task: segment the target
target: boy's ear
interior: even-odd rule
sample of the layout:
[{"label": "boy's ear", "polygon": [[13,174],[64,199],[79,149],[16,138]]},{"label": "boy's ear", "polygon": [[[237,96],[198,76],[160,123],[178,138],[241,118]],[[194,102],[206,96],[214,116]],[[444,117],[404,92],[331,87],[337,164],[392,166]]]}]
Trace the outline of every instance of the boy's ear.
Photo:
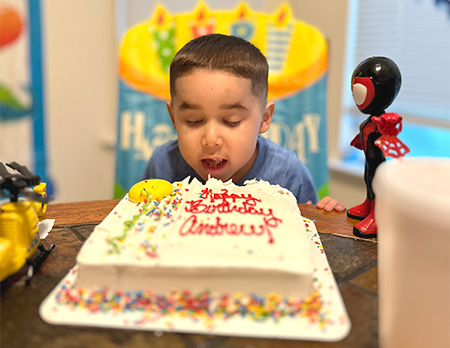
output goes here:
[{"label": "boy's ear", "polygon": [[166,106],[168,111],[173,125],[176,131],[175,118],[174,120],[173,105],[172,103],[169,99],[167,102],[166,100]]},{"label": "boy's ear", "polygon": [[269,128],[271,124],[275,106],[274,102],[270,101],[268,101],[265,107],[260,127],[259,132],[261,134],[266,132]]}]

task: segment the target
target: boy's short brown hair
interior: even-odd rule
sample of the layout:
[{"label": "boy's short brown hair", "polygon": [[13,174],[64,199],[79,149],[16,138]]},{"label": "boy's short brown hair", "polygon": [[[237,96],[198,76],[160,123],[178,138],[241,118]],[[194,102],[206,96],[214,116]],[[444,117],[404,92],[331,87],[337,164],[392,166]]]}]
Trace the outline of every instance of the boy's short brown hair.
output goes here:
[{"label": "boy's short brown hair", "polygon": [[249,42],[239,37],[220,34],[210,34],[193,39],[180,49],[174,57],[170,66],[170,91],[172,100],[175,94],[175,81],[180,77],[190,72],[195,69],[201,69],[225,71],[250,80],[252,85],[252,93],[265,105],[267,100],[268,86],[268,64],[266,59],[259,49]]}]

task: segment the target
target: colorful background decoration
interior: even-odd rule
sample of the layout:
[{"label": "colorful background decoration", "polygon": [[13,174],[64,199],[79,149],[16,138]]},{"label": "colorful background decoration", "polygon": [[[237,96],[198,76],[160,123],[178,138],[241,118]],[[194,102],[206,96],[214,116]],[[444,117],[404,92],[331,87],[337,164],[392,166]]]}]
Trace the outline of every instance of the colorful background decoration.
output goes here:
[{"label": "colorful background decoration", "polygon": [[43,82],[41,38],[40,7],[40,1],[30,0],[9,1],[1,0],[0,5],[0,161],[5,162],[15,161],[27,166],[32,171],[40,176],[42,181],[47,183],[47,193],[53,194],[53,186],[47,175],[45,136]]},{"label": "colorful background decoration", "polygon": [[196,37],[211,33],[219,33],[238,36],[250,41],[262,51],[269,63],[269,99],[275,101],[276,107],[271,127],[265,136],[279,144],[294,151],[307,166],[311,173],[320,197],[328,194],[328,177],[326,146],[326,81],[328,65],[328,48],[326,40],[317,29],[292,17],[289,5],[283,5],[271,14],[254,12],[243,2],[233,11],[211,11],[205,3],[200,2],[191,13],[171,14],[161,5],[157,5],[149,21],[137,24],[126,32],[121,43],[119,63],[120,78],[119,83],[119,102],[115,197],[122,197],[134,183],[140,180],[143,170],[155,147],[177,137],[164,104],[169,97],[169,66],[174,55],[184,44]]}]

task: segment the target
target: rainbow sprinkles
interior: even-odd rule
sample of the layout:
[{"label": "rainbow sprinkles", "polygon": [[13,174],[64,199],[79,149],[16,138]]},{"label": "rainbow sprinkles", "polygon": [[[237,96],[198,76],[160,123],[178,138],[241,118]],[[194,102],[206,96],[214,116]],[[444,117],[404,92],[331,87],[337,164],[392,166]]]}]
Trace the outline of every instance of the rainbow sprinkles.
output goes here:
[{"label": "rainbow sprinkles", "polygon": [[141,315],[130,325],[141,325],[148,322],[176,317],[188,319],[205,326],[205,328],[212,329],[222,321],[226,321],[236,317],[242,318],[261,323],[268,321],[278,322],[284,318],[301,317],[311,324],[315,324],[322,329],[333,322],[324,314],[323,299],[317,289],[311,295],[303,299],[287,298],[275,293],[271,293],[261,297],[255,295],[245,296],[239,293],[227,294],[215,298],[208,290],[195,294],[188,291],[175,291],[162,295],[154,294],[150,291],[124,292],[118,291],[112,292],[105,290],[88,291],[82,288],[77,288],[70,281],[66,281],[59,289],[56,294],[56,303],[60,306],[67,306],[72,309],[85,310],[92,314],[115,315],[128,312],[135,312]]},{"label": "rainbow sprinkles", "polygon": [[[108,251],[108,253],[120,253],[121,248],[125,248],[125,242],[129,233],[148,233],[150,234],[140,245],[144,250],[146,255],[153,258],[158,256],[156,252],[158,246],[151,243],[151,234],[155,233],[156,223],[148,226],[143,222],[141,221],[144,216],[146,220],[157,222],[163,218],[168,219],[165,224],[173,223],[173,213],[177,210],[181,203],[182,199],[182,194],[180,191],[181,184],[177,184],[179,186],[174,188],[171,194],[163,199],[156,200],[152,200],[150,194],[146,191],[146,197],[143,202],[136,203],[138,211],[131,219],[123,222],[124,226],[122,235],[111,237],[107,237],[106,241],[111,247]],[[149,253],[149,248],[152,251]]]}]

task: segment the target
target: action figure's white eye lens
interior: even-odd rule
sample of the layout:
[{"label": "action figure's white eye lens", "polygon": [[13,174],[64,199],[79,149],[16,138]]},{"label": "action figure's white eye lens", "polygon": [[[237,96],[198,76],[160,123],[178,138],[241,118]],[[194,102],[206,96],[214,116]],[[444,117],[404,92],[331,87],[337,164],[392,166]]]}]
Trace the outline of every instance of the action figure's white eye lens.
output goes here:
[{"label": "action figure's white eye lens", "polygon": [[365,102],[367,95],[367,87],[362,84],[358,83],[352,85],[352,92],[353,98],[355,102],[358,106],[363,104]]}]

